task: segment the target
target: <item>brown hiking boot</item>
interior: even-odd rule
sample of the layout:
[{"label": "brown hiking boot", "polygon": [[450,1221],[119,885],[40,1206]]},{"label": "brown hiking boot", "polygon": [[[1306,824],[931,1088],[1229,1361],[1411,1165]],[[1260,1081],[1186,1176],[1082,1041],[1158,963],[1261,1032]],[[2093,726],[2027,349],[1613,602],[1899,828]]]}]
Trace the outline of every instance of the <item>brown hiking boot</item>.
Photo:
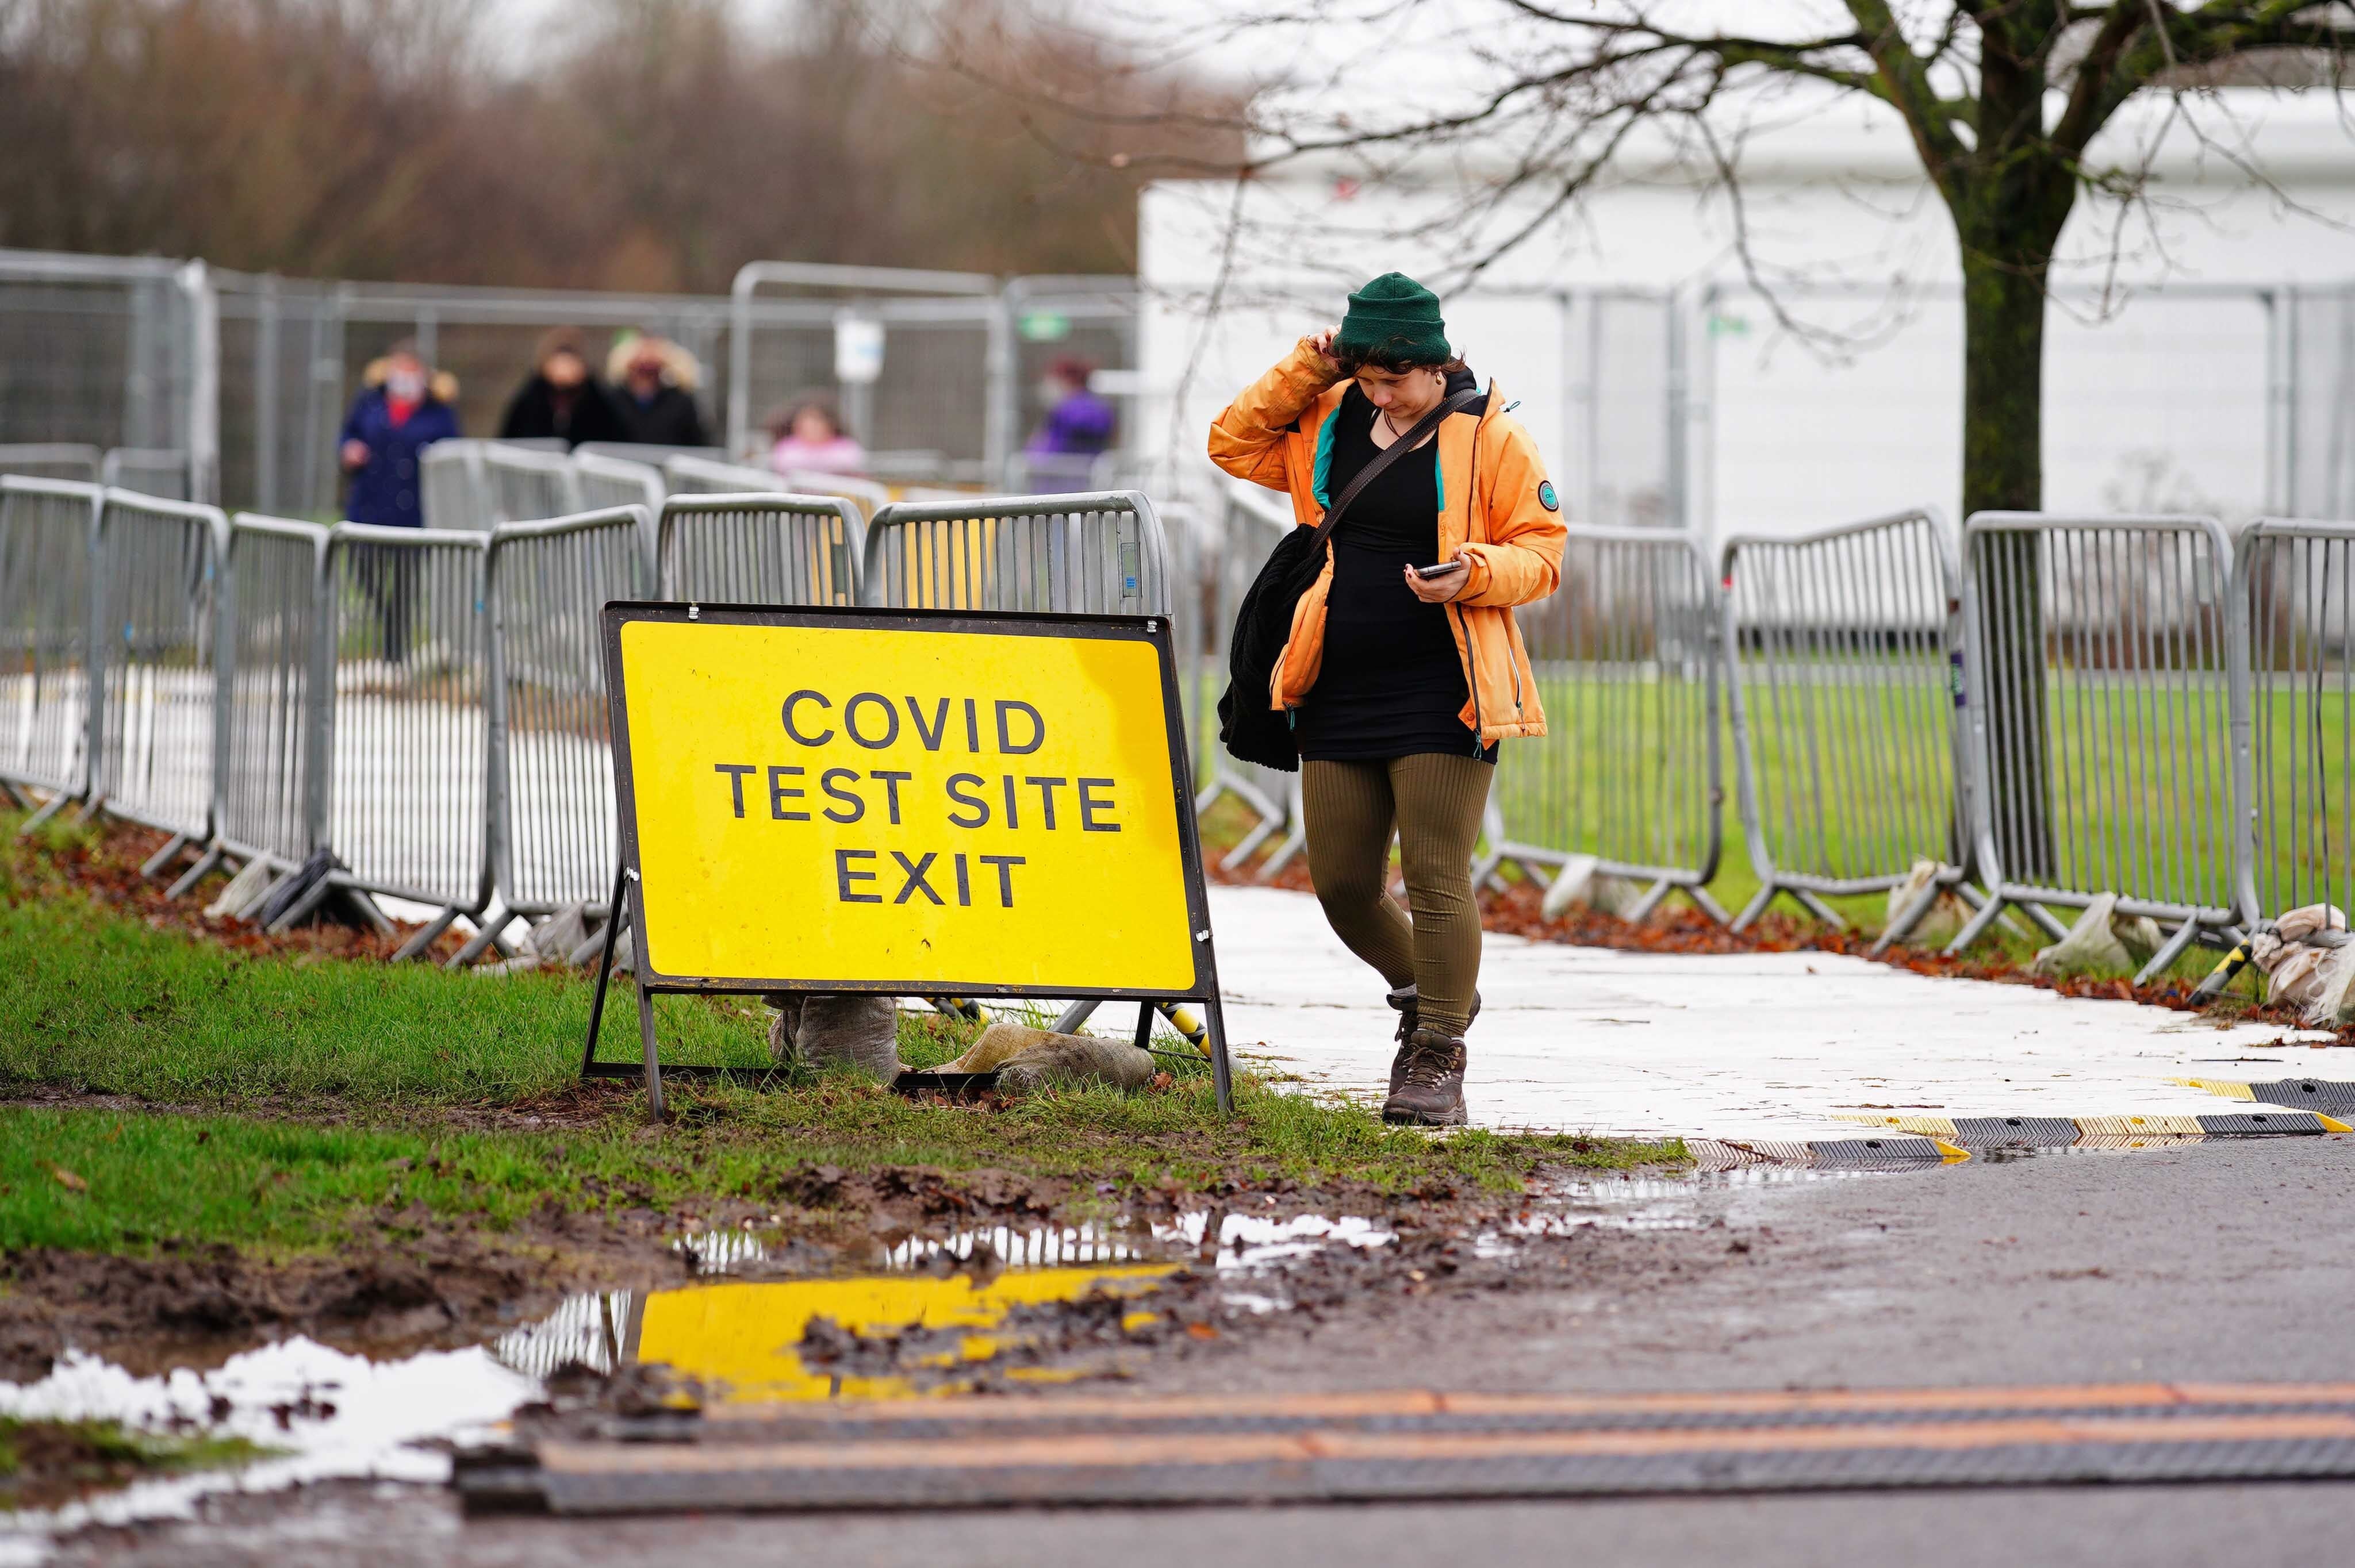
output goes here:
[{"label": "brown hiking boot", "polygon": [[1402,1057],[1405,1067],[1399,1083],[1383,1106],[1383,1121],[1401,1125],[1461,1126],[1467,1118],[1462,1088],[1468,1059],[1465,1039],[1418,1027],[1412,1033]]},{"label": "brown hiking boot", "polygon": [[[1401,1015],[1395,1034],[1396,1049],[1391,1069],[1388,1093],[1394,1097],[1399,1091],[1409,1060],[1411,1037],[1419,1026],[1419,996],[1416,985],[1411,984],[1387,992],[1386,1002]],[[1481,1010],[1481,998],[1476,989],[1471,1004],[1467,1024],[1477,1018]]]}]

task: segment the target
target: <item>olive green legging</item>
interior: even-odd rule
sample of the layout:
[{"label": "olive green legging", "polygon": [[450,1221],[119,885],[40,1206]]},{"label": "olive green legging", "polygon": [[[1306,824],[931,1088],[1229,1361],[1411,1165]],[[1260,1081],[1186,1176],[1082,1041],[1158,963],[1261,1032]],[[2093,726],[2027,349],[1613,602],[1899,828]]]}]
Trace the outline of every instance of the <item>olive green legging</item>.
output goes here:
[{"label": "olive green legging", "polygon": [[[1307,856],[1315,888],[1335,934],[1393,988],[1416,985],[1420,1024],[1456,1037],[1465,1030],[1480,963],[1481,930],[1471,884],[1469,858],[1480,831],[1494,766],[1470,755],[1421,754],[1382,762],[1305,761],[1302,784]],[[1396,828],[1412,920],[1388,895],[1389,849]]]}]

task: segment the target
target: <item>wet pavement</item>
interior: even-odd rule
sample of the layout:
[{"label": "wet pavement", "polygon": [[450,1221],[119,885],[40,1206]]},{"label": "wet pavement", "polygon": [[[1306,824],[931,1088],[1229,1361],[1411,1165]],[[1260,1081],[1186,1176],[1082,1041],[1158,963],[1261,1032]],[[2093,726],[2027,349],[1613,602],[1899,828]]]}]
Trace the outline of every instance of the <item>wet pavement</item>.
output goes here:
[{"label": "wet pavement", "polygon": [[[1857,958],[1828,953],[1659,954],[1572,947],[1489,932],[1484,938],[1481,1018],[1471,1033],[1467,1104],[1475,1125],[1630,1136],[1787,1141],[1853,1138],[1856,1122],[1897,1118],[2194,1117],[2245,1108],[2180,1078],[2229,1081],[2296,1075],[2355,1080],[2355,1050],[2328,1045],[2331,1036],[2265,1024],[2219,1025],[2197,1015],[2015,985],[1928,976]],[[1214,885],[1210,892],[1231,1037],[1241,1054],[1318,1088],[1379,1100],[1393,1022],[1376,978],[1331,935],[1312,896],[1284,890]]]}]

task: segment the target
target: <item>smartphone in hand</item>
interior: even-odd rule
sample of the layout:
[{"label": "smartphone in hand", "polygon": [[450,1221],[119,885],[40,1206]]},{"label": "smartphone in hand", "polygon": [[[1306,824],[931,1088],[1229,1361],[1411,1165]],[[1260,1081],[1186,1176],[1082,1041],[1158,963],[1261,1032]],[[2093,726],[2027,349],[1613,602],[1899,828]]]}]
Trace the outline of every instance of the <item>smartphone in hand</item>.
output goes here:
[{"label": "smartphone in hand", "polygon": [[1417,577],[1424,580],[1433,580],[1447,577],[1465,569],[1466,563],[1459,559],[1448,561],[1427,567],[1417,567],[1411,568]]}]

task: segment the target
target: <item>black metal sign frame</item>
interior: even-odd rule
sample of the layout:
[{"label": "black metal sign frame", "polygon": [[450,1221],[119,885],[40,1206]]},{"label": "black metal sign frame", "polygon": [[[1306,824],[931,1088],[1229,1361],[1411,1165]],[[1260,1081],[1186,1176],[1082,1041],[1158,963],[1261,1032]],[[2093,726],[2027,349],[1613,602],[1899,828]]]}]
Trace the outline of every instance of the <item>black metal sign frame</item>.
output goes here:
[{"label": "black metal sign frame", "polygon": [[[663,1080],[651,999],[657,994],[756,994],[775,991],[863,991],[903,995],[1138,1001],[1138,1043],[1147,1038],[1157,1002],[1198,1001],[1203,1006],[1218,1106],[1222,1113],[1231,1112],[1231,1074],[1199,841],[1192,807],[1192,768],[1178,688],[1171,627],[1167,617],[687,604],[673,602],[612,601],[602,609],[601,637],[609,701],[619,859],[584,1044],[582,1077],[643,1076],[652,1116],[663,1116]],[[1156,652],[1194,963],[1192,984],[1179,989],[1097,989],[1083,992],[936,977],[847,980],[783,977],[719,979],[652,972],[646,932],[626,693],[622,666],[621,628],[633,622],[759,627],[917,630],[982,635],[1101,639],[1147,643]],[[641,1065],[600,1061],[596,1050],[619,932],[626,917],[634,936],[634,973],[643,1050]],[[668,1069],[677,1076],[765,1075],[762,1071],[680,1065]]]}]

